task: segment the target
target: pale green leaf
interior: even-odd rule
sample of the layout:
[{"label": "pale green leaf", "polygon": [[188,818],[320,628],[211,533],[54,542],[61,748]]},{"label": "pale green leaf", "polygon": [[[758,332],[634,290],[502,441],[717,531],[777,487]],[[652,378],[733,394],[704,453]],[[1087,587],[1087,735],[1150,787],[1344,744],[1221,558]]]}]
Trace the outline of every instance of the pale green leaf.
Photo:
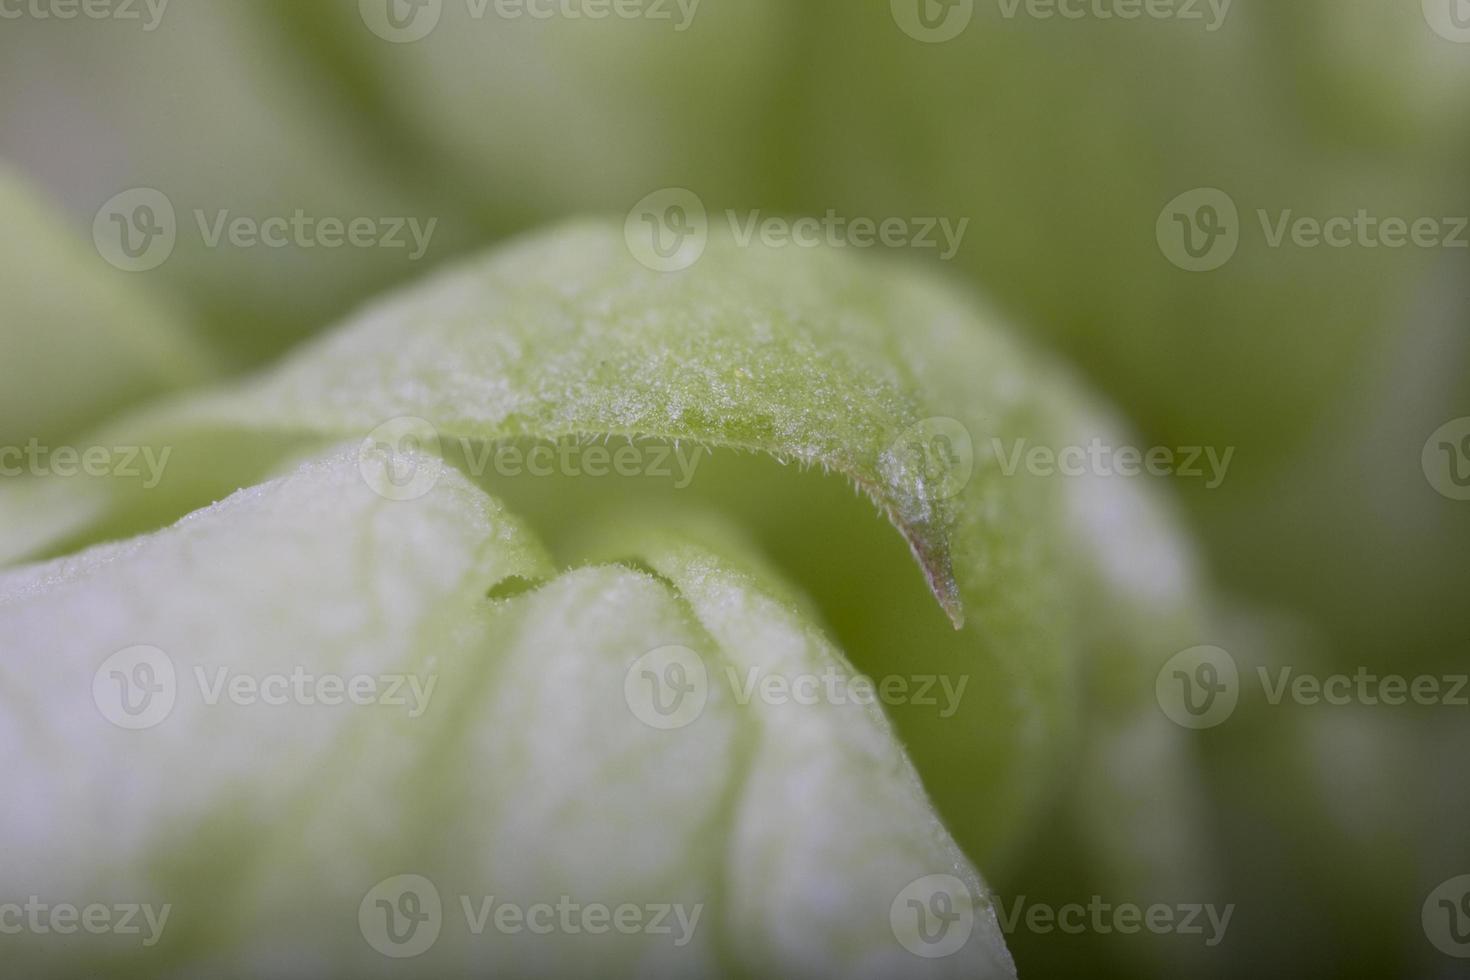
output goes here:
[{"label": "pale green leaf", "polygon": [[[0,293],[0,448],[23,449],[32,438],[45,446],[105,419],[110,413],[161,391],[198,383],[212,374],[212,358],[190,334],[175,311],[160,302],[127,273],[113,267],[40,202],[34,190],[0,166],[0,268],[5,269],[5,284]],[[23,463],[12,453],[0,458],[8,476]]]},{"label": "pale green leaf", "polygon": [[[860,707],[747,704],[714,682],[702,711],[677,729],[648,724],[625,688],[629,674],[649,652],[674,645],[701,659],[714,678],[755,661],[782,672],[851,669],[816,630],[708,554],[683,567],[679,592],[643,572],[613,563],[556,575],[524,525],[451,469],[416,501],[386,501],[370,488],[389,461],[348,449],[305,463],[288,476],[242,492],[159,533],[0,575],[0,693],[11,706],[0,718],[11,762],[0,828],[11,843],[6,893],[112,905],[140,903],[167,917],[150,946],[137,937],[31,934],[7,944],[7,963],[25,972],[78,975],[106,962],[109,975],[263,974],[289,969],[340,976],[442,976],[491,968],[521,975],[1013,976],[984,885],[938,822],[880,712]],[[671,904],[688,914],[687,929],[630,935],[474,929],[470,912],[491,895],[500,903]],[[411,961],[383,957],[357,911],[381,881],[419,874],[442,900],[438,938]],[[895,910],[910,884],[939,874],[958,884],[964,903],[964,942],[942,958],[920,958],[903,947]],[[404,703],[345,704],[209,695],[219,680],[300,675],[306,678],[408,677]],[[156,699],[115,680],[116,652],[148,646]],[[118,725],[125,692],[139,727]]]},{"label": "pale green leaf", "polygon": [[[351,438],[378,445],[386,422],[407,417],[425,420],[442,453],[528,517],[564,566],[577,560],[577,528],[631,501],[668,519],[689,507],[722,512],[749,529],[757,545],[810,598],[810,607],[860,671],[871,675],[967,682],[967,693],[952,713],[910,702],[889,705],[893,720],[943,818],[968,854],[987,867],[1005,867],[1025,845],[1039,809],[1056,789],[1057,762],[1076,745],[1085,683],[1080,666],[1130,591],[1189,590],[1177,562],[1129,559],[1133,542],[1108,513],[1079,515],[1077,488],[1004,463],[1016,445],[1077,446],[1110,427],[1095,424],[1073,381],[1017,345],[972,295],[922,271],[827,249],[782,249],[742,244],[716,229],[703,256],[683,273],[655,273],[633,260],[620,223],[586,222],[532,236],[370,307],[269,372],[215,394],[161,407],[99,433],[98,440],[173,447],[167,479],[151,490],[118,481],[51,487],[57,494],[103,495],[106,517],[74,525],[52,547],[145,529],[256,480],[271,457],[320,440]],[[509,478],[473,465],[487,443],[614,437],[716,451],[682,488],[646,479]],[[894,526],[886,529],[850,492],[855,485]],[[1082,596],[1093,597],[1099,621],[1077,620]],[[1126,487],[1120,493],[1130,506],[1153,506]],[[903,540],[917,557],[921,574],[902,558]]]}]

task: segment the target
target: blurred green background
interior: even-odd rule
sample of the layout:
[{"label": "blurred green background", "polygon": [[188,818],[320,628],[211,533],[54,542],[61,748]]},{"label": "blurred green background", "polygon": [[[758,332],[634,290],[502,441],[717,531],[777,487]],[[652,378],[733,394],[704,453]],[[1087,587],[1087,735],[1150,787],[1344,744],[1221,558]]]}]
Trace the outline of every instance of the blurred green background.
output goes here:
[{"label": "blurred green background", "polygon": [[[1285,662],[1323,671],[1452,672],[1470,665],[1470,504],[1437,492],[1420,461],[1431,432],[1470,413],[1470,247],[1272,245],[1259,216],[1415,218],[1470,216],[1470,45],[1448,37],[1432,0],[1234,0],[1218,23],[1210,4],[1191,4],[1203,17],[1100,18],[1123,3],[1065,4],[1081,18],[1045,17],[1004,0],[704,0],[694,8],[644,0],[642,18],[504,17],[469,0],[430,4],[434,29],[410,43],[378,36],[368,0],[172,0],[157,22],[23,17],[0,20],[0,159],[76,229],[75,242],[11,235],[1,257],[14,312],[0,334],[0,435],[67,435],[151,394],[262,365],[375,295],[524,230],[587,211],[619,215],[666,186],[692,189],[711,212],[969,219],[961,250],[945,264],[932,251],[907,254],[981,290],[1020,328],[1067,360],[1131,420],[1143,445],[1234,447],[1224,484],[1169,480],[1222,597],[1216,637],[1245,664]],[[1318,708],[1259,712],[1198,737],[1224,894],[1242,908],[1227,945],[1200,972],[1383,976],[1466,976],[1423,940],[1419,902],[1441,880],[1469,871],[1470,708]],[[414,217],[438,222],[425,256],[383,248],[209,248],[190,217],[194,209],[248,216]],[[106,201],[136,186],[162,190],[180,214],[178,245],[165,263],[144,273],[119,272],[90,251],[93,221]],[[1180,269],[1158,234],[1166,204],[1197,187],[1223,190],[1238,209],[1236,253],[1211,272]],[[1099,951],[1080,938],[1013,935],[1021,975],[1147,971],[1137,936]],[[1044,847],[996,887],[1063,903],[1092,893],[1068,875],[1065,849]],[[904,31],[917,2],[962,30],[935,44]],[[87,276],[59,282],[42,252],[70,249]],[[34,204],[16,194],[4,213],[24,229]]]}]

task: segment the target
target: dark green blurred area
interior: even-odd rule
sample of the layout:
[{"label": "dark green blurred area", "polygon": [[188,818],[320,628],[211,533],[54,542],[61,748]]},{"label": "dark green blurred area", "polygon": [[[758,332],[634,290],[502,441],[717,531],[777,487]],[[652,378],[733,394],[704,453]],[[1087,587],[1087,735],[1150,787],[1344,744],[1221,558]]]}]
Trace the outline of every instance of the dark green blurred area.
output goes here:
[{"label": "dark green blurred area", "polygon": [[[1182,21],[1040,20],[977,1],[972,24],[951,42],[924,44],[901,31],[885,0],[703,0],[686,31],[664,21],[478,20],[449,0],[437,30],[416,43],[390,44],[367,30],[354,2],[174,0],[155,31],[119,22],[0,21],[0,156],[64,211],[84,244],[101,203],[131,186],[157,187],[187,212],[437,218],[432,247],[420,263],[386,249],[211,249],[186,229],[165,265],[133,276],[96,264],[111,286],[164,298],[225,374],[265,363],[374,296],[517,233],[574,213],[621,213],[664,186],[693,189],[711,212],[969,218],[968,233],[948,272],[986,294],[1024,331],[1072,363],[1136,425],[1141,445],[1235,447],[1233,468],[1219,489],[1171,481],[1228,604],[1288,628],[1225,627],[1196,641],[1230,647],[1244,663],[1283,661],[1333,670],[1463,671],[1470,662],[1470,504],[1435,492],[1419,462],[1431,432],[1470,411],[1470,248],[1270,247],[1256,212],[1325,218],[1361,212],[1406,219],[1470,215],[1470,47],[1436,35],[1417,2],[1236,0],[1220,30]],[[1270,714],[1202,736],[1215,832],[1231,898],[1242,906],[1223,973],[1462,976],[1414,937],[1421,893],[1470,866],[1470,833],[1464,833],[1467,708],[1357,716],[1361,710]],[[1197,273],[1175,267],[1155,239],[1161,209],[1180,194],[1202,186],[1225,190],[1240,208],[1240,250],[1222,269]],[[64,363],[75,345],[44,348],[5,327],[0,413],[13,418],[36,403],[30,391],[94,392],[99,383]],[[1014,936],[1021,975],[1106,974],[1086,940]],[[1061,845],[1002,883],[1075,901]],[[55,425],[79,430],[153,389],[130,383]],[[1125,976],[1138,961],[1108,946]],[[937,261],[925,251],[895,261]],[[168,384],[197,383],[191,369]]]}]

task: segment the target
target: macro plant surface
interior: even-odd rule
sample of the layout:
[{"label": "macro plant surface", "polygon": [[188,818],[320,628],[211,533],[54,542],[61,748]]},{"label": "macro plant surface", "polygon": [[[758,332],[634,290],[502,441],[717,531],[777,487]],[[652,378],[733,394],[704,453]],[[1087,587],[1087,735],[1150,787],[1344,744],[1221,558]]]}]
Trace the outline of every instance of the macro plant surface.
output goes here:
[{"label": "macro plant surface", "polygon": [[[6,835],[26,845],[6,873],[24,891],[127,895],[173,913],[158,945],[127,951],[139,968],[267,970],[272,962],[320,962],[345,975],[383,963],[356,927],[357,904],[376,884],[409,872],[433,884],[442,936],[412,962],[426,974],[492,962],[531,972],[664,968],[703,973],[782,971],[883,976],[915,969],[1001,977],[1012,972],[990,895],[971,862],[1005,862],[1056,785],[1057,759],[1076,745],[1088,660],[1123,659],[1131,631],[1189,621],[1188,556],[1153,501],[1122,492],[1106,528],[1079,501],[1003,468],[969,432],[1079,439],[1108,429],[1066,376],[1018,343],[968,295],[921,271],[823,251],[792,257],[717,239],[698,268],[668,276],[639,266],[614,223],[584,222],[538,233],[378,302],[263,374],[139,412],[100,431],[95,444],[171,450],[159,481],[41,477],[7,486],[2,511],[31,555],[66,554],[3,574],[0,621],[19,653],[3,665],[6,688],[28,691],[49,723],[13,723],[8,742],[26,748]],[[682,944],[659,935],[534,937],[454,927],[475,894],[528,903],[564,895],[703,910]],[[485,472],[488,448],[570,439],[581,448],[617,441],[644,462],[675,446],[709,454],[687,486],[657,486],[652,467],[609,481],[562,473],[516,479]],[[1187,838],[1188,791],[1179,737],[1135,699],[1114,704],[1112,724],[1158,745],[1165,823]],[[1090,858],[1165,883],[1170,868],[1124,834],[1128,801],[1096,817]],[[1151,575],[1119,574],[1110,553],[1122,528],[1156,551]],[[950,703],[864,694],[858,673],[949,691]],[[86,970],[99,956],[54,937],[20,953]],[[770,678],[788,687],[822,677],[827,696],[772,696]],[[1068,617],[1079,601],[1107,612],[1084,633]],[[358,681],[366,699],[357,712],[339,702]]]},{"label": "macro plant surface", "polygon": [[156,0],[0,0],[0,742],[0,967],[28,976],[437,976],[480,975],[1452,976],[1470,953],[1470,841],[1463,829],[1470,451],[1464,183],[1470,40],[1455,0],[1232,2],[841,0]]}]

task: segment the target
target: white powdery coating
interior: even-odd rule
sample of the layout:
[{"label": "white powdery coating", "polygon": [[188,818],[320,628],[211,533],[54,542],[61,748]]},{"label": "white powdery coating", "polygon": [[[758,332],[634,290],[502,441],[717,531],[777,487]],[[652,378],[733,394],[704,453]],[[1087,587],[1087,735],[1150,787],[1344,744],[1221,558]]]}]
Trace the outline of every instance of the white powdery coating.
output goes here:
[{"label": "white powdery coating", "polygon": [[[847,699],[771,702],[757,696],[743,706],[757,734],[731,837],[731,933],[770,936],[770,941],[750,954],[757,973],[792,970],[808,976],[832,972],[854,977],[923,976],[1001,977],[1015,975],[985,886],[929,808],[916,773],[896,743],[880,707]],[[673,580],[717,645],[733,678],[836,676],[844,686],[854,670],[820,634],[741,574],[730,572],[700,548],[677,546],[658,551],[653,563]],[[973,900],[974,929],[964,946],[951,956],[920,963],[893,943],[888,918],[890,902],[916,877],[949,874],[963,880]],[[840,830],[829,822],[832,813],[842,814]]]},{"label": "white powdery coating", "polygon": [[371,307],[262,377],[174,414],[189,423],[359,436],[388,419],[409,415],[430,420],[443,436],[495,440],[518,436],[629,435],[759,451],[842,473],[868,494],[908,538],[937,596],[953,618],[961,620],[959,591],[950,568],[949,543],[959,509],[979,506],[980,493],[957,500],[943,490],[952,461],[941,457],[925,469],[902,463],[915,427],[933,418],[957,419],[977,438],[997,427],[1007,429],[1035,393],[1028,356],[1003,339],[969,296],[907,266],[881,267],[837,252],[740,247],[726,234],[714,233],[706,255],[690,269],[674,275],[651,272],[632,259],[620,229],[608,222],[571,225],[519,241]]},{"label": "white powdery coating", "polygon": [[[224,693],[210,704],[219,676],[330,675],[345,678],[425,671],[433,650],[422,648],[427,623],[456,599],[467,581],[542,572],[532,545],[496,542],[503,520],[489,500],[452,473],[421,500],[399,505],[373,494],[361,475],[357,452],[343,452],[306,465],[287,477],[240,493],[152,536],[0,574],[0,687],[9,705],[0,715],[0,737],[7,746],[6,803],[0,810],[0,833],[9,843],[4,872],[11,893],[49,895],[52,901],[173,901],[176,930],[208,927],[207,895],[178,893],[150,866],[220,844],[249,849],[267,838],[337,753],[345,724],[357,712],[403,710],[383,706],[241,703]],[[112,653],[142,644],[160,650],[171,661],[177,692],[172,710],[153,727],[129,731],[112,724],[94,694],[94,677]],[[372,801],[344,799],[337,802],[348,813]]]},{"label": "white powdery coating", "polygon": [[[0,736],[11,749],[0,829],[7,842],[6,887],[52,900],[169,903],[177,967],[251,975],[445,976],[492,966],[525,976],[699,976],[772,970],[801,975],[1013,975],[978,878],[938,822],[879,709],[855,706],[769,708],[716,694],[692,725],[660,731],[640,721],[623,692],[627,670],[648,650],[677,643],[699,652],[713,672],[758,663],[773,672],[851,670],[823,639],[755,585],[708,556],[680,565],[681,595],[647,574],[616,566],[581,568],[508,600],[486,600],[485,589],[508,576],[550,577],[539,548],[497,504],[449,469],[426,497],[397,503],[373,495],[360,470],[366,458],[349,449],[305,463],[287,477],[237,494],[149,537],[0,575],[0,689],[13,709],[0,714]],[[436,677],[436,695],[419,718],[391,706],[207,703],[193,678],[195,668],[258,676],[300,667],[313,674]],[[568,897],[581,905],[676,904],[701,916],[683,946],[665,934],[470,934],[461,900],[529,906]],[[908,882],[934,872],[958,875],[978,898],[976,935],[960,954],[929,963],[901,949],[889,925],[889,905]],[[443,937],[409,965],[380,956],[357,931],[356,907],[377,883],[402,873],[428,876],[444,901]],[[110,653],[140,643],[167,653],[179,678],[176,706],[154,728],[117,729],[93,700],[93,674]],[[100,947],[40,940],[13,950],[21,966],[44,954],[48,968]]]}]

